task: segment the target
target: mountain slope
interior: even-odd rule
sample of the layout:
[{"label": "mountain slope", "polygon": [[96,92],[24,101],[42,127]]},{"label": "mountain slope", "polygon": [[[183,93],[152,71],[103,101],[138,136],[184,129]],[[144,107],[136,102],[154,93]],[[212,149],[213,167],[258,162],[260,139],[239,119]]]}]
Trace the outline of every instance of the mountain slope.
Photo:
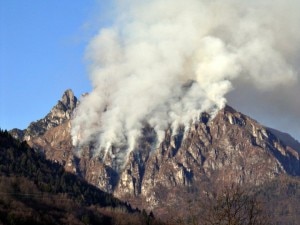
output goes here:
[{"label": "mountain slope", "polygon": [[190,129],[181,133],[173,135],[171,130],[167,130],[164,142],[153,152],[145,146],[151,146],[150,143],[143,143],[142,149],[131,154],[129,161],[120,176],[119,182],[115,190],[115,194],[120,197],[125,199],[129,196],[138,196],[145,205],[159,208],[165,202],[174,202],[182,193],[184,189],[200,187],[206,183],[223,185],[233,183],[252,185],[260,185],[273,179],[283,174],[287,174],[295,176],[300,176],[299,161],[299,153],[291,147],[287,146],[265,128],[253,120],[227,106],[222,110],[211,121],[205,113],[198,123],[192,125]]},{"label": "mountain slope", "polygon": [[267,129],[276,136],[284,143],[285,143],[285,145],[289,146],[297,151],[298,151],[299,154],[300,150],[300,143],[290,135],[288,134],[275,129],[269,128]]},{"label": "mountain slope", "polygon": [[[42,129],[37,136],[35,131],[29,138],[25,138],[31,146],[45,154],[47,158],[60,163],[69,171],[74,173],[103,190],[112,193],[120,198],[140,207],[150,209],[162,214],[166,213],[169,209],[176,206],[179,199],[186,202],[189,196],[201,193],[213,186],[222,186],[234,183],[246,186],[261,186],[277,179],[282,176],[295,176],[297,180],[300,175],[299,147],[271,129],[263,126],[254,120],[226,105],[225,109],[219,111],[215,117],[211,118],[209,114],[203,113],[197,122],[188,127],[182,127],[176,132],[171,129],[166,130],[164,141],[154,149],[155,131],[150,127],[146,125],[142,131],[142,135],[134,151],[130,153],[129,157],[122,170],[116,168],[112,158],[108,157],[103,161],[101,157],[92,157],[93,148],[92,144],[82,147],[83,154],[78,158],[74,155],[70,132],[71,122],[68,118],[60,120],[56,127],[50,127],[46,130]],[[75,109],[70,105],[66,105],[70,112]],[[30,135],[30,128],[24,132]],[[35,122],[32,126],[39,126]]]},{"label": "mountain slope", "polygon": [[126,218],[130,224],[142,224],[149,218],[144,216],[137,210],[132,209],[130,205],[121,201],[89,184],[75,175],[64,171],[63,167],[56,163],[46,160],[43,156],[32,149],[24,142],[20,142],[11,137],[9,133],[0,131],[0,191],[2,197],[0,201],[0,221],[6,224],[118,224],[120,218]]}]

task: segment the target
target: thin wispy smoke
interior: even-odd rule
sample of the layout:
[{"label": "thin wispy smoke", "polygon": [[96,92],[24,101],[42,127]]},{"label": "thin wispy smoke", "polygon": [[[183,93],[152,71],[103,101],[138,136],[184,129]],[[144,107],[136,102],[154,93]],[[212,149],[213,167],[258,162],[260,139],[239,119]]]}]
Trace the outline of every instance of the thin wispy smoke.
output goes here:
[{"label": "thin wispy smoke", "polygon": [[[267,0],[263,1],[224,0],[220,1],[196,0],[124,0],[115,2],[114,22],[110,27],[101,29],[87,47],[87,56],[90,61],[90,76],[93,87],[92,92],[83,98],[72,123],[73,145],[80,146],[91,142],[96,143],[95,154],[110,154],[122,162],[133,149],[142,129],[146,123],[154,128],[158,137],[158,142],[163,139],[165,129],[170,126],[175,130],[181,124],[187,126],[198,118],[201,112],[206,111],[213,113],[224,106],[227,101],[225,97],[237,84],[245,83],[259,91],[269,91],[277,87],[291,86],[297,82],[299,68],[296,67],[300,49],[299,12],[300,4],[296,1]],[[113,144],[118,150],[112,151]]]}]

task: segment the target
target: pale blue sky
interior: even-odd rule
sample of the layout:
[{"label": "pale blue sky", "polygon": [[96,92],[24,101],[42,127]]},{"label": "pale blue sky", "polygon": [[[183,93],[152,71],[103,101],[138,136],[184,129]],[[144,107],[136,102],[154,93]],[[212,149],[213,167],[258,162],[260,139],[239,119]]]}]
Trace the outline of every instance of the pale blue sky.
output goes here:
[{"label": "pale blue sky", "polygon": [[84,60],[84,51],[88,42],[92,36],[99,27],[99,20],[96,25],[90,22],[103,19],[99,13],[105,14],[105,10],[109,1],[84,0],[65,0],[61,1],[55,0],[51,1],[31,0],[22,1],[18,0],[0,0],[0,105],[0,127],[3,129],[11,129],[15,127],[23,129],[27,127],[29,123],[45,116],[60,98],[65,89],[71,88],[78,97],[83,93],[90,91],[91,88],[86,69],[86,64]]}]

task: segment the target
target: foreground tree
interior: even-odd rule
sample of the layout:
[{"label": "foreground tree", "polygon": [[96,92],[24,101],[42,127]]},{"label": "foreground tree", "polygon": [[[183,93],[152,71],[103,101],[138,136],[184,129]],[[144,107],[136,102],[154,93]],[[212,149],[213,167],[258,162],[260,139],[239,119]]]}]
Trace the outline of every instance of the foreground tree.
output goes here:
[{"label": "foreground tree", "polygon": [[209,196],[201,203],[202,213],[201,220],[201,224],[210,225],[265,225],[270,224],[268,217],[264,212],[262,204],[257,198],[254,194],[250,193],[250,191],[246,191],[240,187],[235,185],[231,185],[230,187],[227,187],[222,191],[217,194]]}]

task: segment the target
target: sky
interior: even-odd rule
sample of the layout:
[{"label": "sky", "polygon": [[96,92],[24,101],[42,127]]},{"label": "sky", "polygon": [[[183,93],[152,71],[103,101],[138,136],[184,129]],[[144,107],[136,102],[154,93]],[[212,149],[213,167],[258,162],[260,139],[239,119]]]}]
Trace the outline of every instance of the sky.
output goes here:
[{"label": "sky", "polygon": [[94,0],[75,1],[71,0],[57,1],[50,1],[28,0],[24,1],[14,0],[0,0],[0,108],[0,128],[5,129],[19,128],[23,129],[27,127],[30,122],[40,119],[46,115],[61,97],[63,93],[66,89],[71,88],[75,93],[78,96],[91,90],[90,83],[88,78],[84,54],[86,46],[95,29],[92,21],[95,21],[99,14],[104,11],[103,7],[107,5],[106,0],[99,4]]},{"label": "sky", "polygon": [[[99,31],[99,27],[109,27],[113,19],[108,14],[112,0],[78,0],[50,1],[28,0],[24,1],[14,0],[0,0],[0,128],[9,130],[13,128],[25,129],[30,123],[44,117],[58,101],[65,90],[71,88],[77,97],[84,93],[92,91],[91,77],[88,73],[86,55],[88,45]],[[251,116],[263,124],[291,134],[300,141],[299,121],[300,101],[298,97],[300,93],[299,80],[294,86],[289,89],[278,87],[265,92],[261,92],[247,84],[238,86],[227,95],[229,103],[239,111]],[[294,33],[300,33],[297,29]]]}]

